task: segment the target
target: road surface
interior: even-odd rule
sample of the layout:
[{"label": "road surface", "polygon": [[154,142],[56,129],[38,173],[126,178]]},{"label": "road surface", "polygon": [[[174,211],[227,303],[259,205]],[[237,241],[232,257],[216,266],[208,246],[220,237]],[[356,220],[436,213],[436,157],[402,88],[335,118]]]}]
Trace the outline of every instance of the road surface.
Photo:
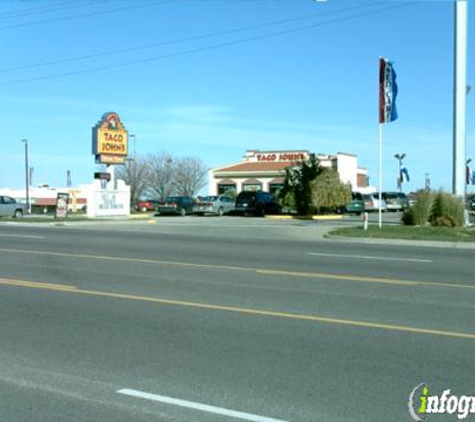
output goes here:
[{"label": "road surface", "polygon": [[436,393],[450,387],[455,394],[475,395],[474,368],[475,325],[474,318],[475,287],[473,250],[345,243],[321,239],[319,222],[272,221],[259,219],[171,218],[148,222],[66,226],[1,224],[0,229],[0,416],[1,422],[34,421],[181,421],[353,421],[410,420],[407,408],[410,391],[423,381]]}]

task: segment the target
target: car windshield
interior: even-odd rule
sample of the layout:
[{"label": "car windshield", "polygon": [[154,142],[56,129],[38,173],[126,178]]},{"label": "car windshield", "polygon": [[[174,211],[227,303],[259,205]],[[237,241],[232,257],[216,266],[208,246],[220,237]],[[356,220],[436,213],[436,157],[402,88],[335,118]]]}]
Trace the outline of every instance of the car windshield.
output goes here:
[{"label": "car windshield", "polygon": [[203,202],[213,202],[218,200],[220,198],[217,196],[207,196],[203,198]]}]

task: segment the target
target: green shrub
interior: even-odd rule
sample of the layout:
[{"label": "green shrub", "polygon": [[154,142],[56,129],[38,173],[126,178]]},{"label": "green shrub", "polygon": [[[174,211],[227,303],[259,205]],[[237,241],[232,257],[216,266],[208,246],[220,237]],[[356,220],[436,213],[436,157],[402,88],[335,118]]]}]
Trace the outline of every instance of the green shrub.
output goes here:
[{"label": "green shrub", "polygon": [[284,212],[296,213],[296,205],[294,193],[295,192],[289,191],[284,195],[282,195],[280,190],[276,196],[277,197],[277,201],[281,206]]},{"label": "green shrub", "polygon": [[429,219],[432,225],[437,226],[449,226],[447,227],[463,226],[464,222],[464,207],[463,200],[460,198],[439,190],[435,195]]},{"label": "green shrub", "polygon": [[402,218],[403,225],[414,225],[423,226],[429,223],[434,226],[441,226],[452,227],[463,226],[464,222],[464,205],[462,199],[442,191],[436,193],[425,190],[421,190],[416,195],[416,203],[404,212]]},{"label": "green shrub", "polygon": [[402,218],[403,224],[407,225],[411,225],[424,226],[428,224],[429,218],[431,214],[432,205],[434,200],[433,195],[430,191],[426,190],[421,190],[416,193],[415,200],[415,204],[404,211]]},{"label": "green shrub", "polygon": [[311,187],[311,210],[320,213],[336,212],[351,201],[351,187],[342,183],[336,170],[332,169],[324,169],[310,185]]},{"label": "green shrub", "polygon": [[286,176],[284,181],[284,185],[280,192],[279,198],[284,201],[289,192],[294,203],[294,207],[299,215],[306,215],[311,213],[311,191],[310,182],[313,181],[322,170],[318,160],[314,155],[311,155],[309,159],[298,163],[293,166],[286,168]]}]

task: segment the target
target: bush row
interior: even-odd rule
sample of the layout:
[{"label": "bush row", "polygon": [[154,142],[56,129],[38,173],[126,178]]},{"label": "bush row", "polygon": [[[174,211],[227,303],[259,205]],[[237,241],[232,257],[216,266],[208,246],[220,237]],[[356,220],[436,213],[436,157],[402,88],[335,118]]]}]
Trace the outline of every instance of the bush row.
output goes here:
[{"label": "bush row", "polygon": [[414,225],[423,226],[427,225],[455,227],[456,226],[463,226],[464,222],[464,204],[462,199],[442,191],[434,192],[426,190],[422,190],[417,193],[415,199],[415,204],[406,210],[401,218],[404,225]]}]

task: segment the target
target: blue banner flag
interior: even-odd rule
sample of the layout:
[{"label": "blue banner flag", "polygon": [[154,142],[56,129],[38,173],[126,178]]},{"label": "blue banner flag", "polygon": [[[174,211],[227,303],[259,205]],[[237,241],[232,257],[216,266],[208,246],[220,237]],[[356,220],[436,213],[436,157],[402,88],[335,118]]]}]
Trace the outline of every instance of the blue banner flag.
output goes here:
[{"label": "blue banner flag", "polygon": [[409,174],[407,168],[405,167],[401,167],[400,176],[400,180],[403,181],[409,182],[410,180]]},{"label": "blue banner flag", "polygon": [[387,123],[396,120],[398,116],[396,105],[396,99],[398,91],[396,80],[396,73],[392,63],[384,58],[380,58],[379,87],[379,123]]},{"label": "blue banner flag", "polygon": [[469,185],[475,185],[475,171],[473,171],[467,164],[466,169],[466,184]]}]

